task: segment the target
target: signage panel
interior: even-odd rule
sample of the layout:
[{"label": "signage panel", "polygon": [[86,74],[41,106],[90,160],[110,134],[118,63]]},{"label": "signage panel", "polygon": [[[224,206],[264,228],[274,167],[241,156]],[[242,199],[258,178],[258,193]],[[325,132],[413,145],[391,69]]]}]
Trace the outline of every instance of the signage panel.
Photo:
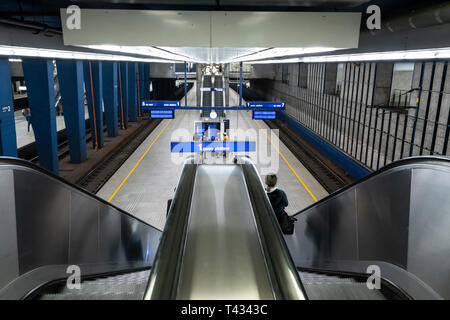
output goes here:
[{"label": "signage panel", "polygon": [[256,142],[252,141],[243,141],[241,142],[237,141],[217,142],[202,141],[198,142],[171,142],[171,152],[176,153],[186,153],[209,152],[252,152],[256,151]]}]

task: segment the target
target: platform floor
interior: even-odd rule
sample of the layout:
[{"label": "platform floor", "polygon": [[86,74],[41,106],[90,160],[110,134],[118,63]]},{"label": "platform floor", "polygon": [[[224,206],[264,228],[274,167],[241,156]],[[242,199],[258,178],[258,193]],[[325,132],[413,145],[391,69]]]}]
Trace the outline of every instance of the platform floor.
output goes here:
[{"label": "platform floor", "polygon": [[[34,131],[30,125],[30,130],[28,133],[28,125],[26,119],[23,115],[22,110],[18,110],[14,112],[15,122],[16,135],[17,147],[20,148],[35,141]],[[56,116],[56,126],[58,131],[65,129],[65,125],[64,116]],[[89,118],[87,107],[85,107],[85,119]]]},{"label": "platform floor", "polygon": [[[181,172],[184,160],[190,154],[177,155],[170,152],[170,141],[188,140],[190,134],[194,132],[194,122],[199,119],[199,111],[177,111],[175,119],[162,121],[159,125],[133,154],[102,188],[97,195],[158,228],[163,229],[166,216],[167,200],[173,197]],[[253,121],[250,112],[242,111],[227,111],[231,129],[239,128],[241,132],[237,134],[239,138],[245,137],[245,130],[251,129],[262,137],[259,141],[264,142],[268,149],[269,154],[274,153],[276,160],[275,169],[270,171],[278,174],[278,187],[286,191],[289,201],[289,206],[285,209],[290,215],[322,198],[328,194],[325,190],[277,137],[270,134],[269,129],[263,121]],[[255,162],[260,174],[267,166],[259,162],[257,153],[249,153],[250,158]],[[196,105],[196,93],[195,85],[188,94],[188,105]],[[237,105],[239,97],[232,89],[230,95],[230,105]],[[260,133],[259,128],[266,129],[265,133]],[[271,138],[272,143],[267,139],[266,135]],[[232,156],[226,160],[232,161]]]}]

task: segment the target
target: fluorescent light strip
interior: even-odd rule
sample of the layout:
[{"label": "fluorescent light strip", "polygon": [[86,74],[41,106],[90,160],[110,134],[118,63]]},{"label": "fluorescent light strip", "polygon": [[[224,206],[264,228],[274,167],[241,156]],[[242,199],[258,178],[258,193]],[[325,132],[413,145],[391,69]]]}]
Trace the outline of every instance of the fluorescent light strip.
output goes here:
[{"label": "fluorescent light strip", "polygon": [[259,61],[245,61],[246,64],[296,63],[300,62],[309,63],[332,62],[343,62],[366,61],[407,60],[425,60],[446,59],[450,59],[450,48],[440,48],[438,49],[410,50],[402,51],[379,52],[356,54],[333,55],[305,57],[286,59],[275,59]]},{"label": "fluorescent light strip", "polygon": [[265,50],[251,54],[246,55],[236,58],[225,61],[227,63],[239,62],[244,61],[248,61],[250,58],[252,61],[265,59],[272,58],[288,56],[310,54],[314,53],[327,52],[343,49],[344,48],[322,47],[311,47],[307,48],[274,48]]},{"label": "fluorescent light strip", "polygon": [[94,53],[71,51],[48,49],[27,47],[5,46],[0,46],[0,55],[7,56],[30,57],[53,58],[69,59],[82,60],[92,60],[115,61],[144,62],[155,62],[174,63],[175,61],[170,60],[154,59],[150,59],[138,58],[129,56],[121,55],[112,55],[106,54]]},{"label": "fluorescent light strip", "polygon": [[145,56],[151,56],[160,58],[180,61],[197,62],[201,62],[200,60],[196,60],[192,58],[177,54],[167,51],[152,47],[148,46],[129,46],[107,45],[89,45],[85,46],[81,46],[87,48],[100,50],[120,52],[133,54],[137,54]]}]

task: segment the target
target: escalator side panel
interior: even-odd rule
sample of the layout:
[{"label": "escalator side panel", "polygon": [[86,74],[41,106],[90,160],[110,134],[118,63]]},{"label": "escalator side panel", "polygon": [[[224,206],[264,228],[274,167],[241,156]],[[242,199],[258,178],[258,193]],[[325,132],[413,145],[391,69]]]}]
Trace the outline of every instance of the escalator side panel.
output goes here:
[{"label": "escalator side panel", "polygon": [[17,237],[16,219],[15,214],[14,185],[13,169],[4,169],[0,175],[0,186],[12,186],[9,188],[1,188],[0,197],[0,226],[8,226],[4,228],[1,228],[0,237],[0,288],[19,276],[19,265]]},{"label": "escalator side panel", "polygon": [[[8,209],[14,208],[14,212],[9,215],[9,222],[0,225],[0,234],[9,234],[8,241],[0,243],[0,252],[7,252],[9,259],[0,259],[0,299],[20,299],[39,286],[51,281],[68,277],[66,270],[68,265],[78,265],[83,276],[108,272],[143,268],[151,266],[159,241],[161,231],[145,223],[83,190],[26,162],[12,159],[0,159],[0,177],[6,177],[12,173],[12,183],[0,185],[2,196],[9,194],[8,201],[2,203],[14,202]],[[14,262],[18,267],[15,272],[8,271],[11,266],[11,257],[15,257]],[[15,228],[17,236],[13,237],[11,233]],[[12,248],[17,248],[16,253],[12,252]],[[13,239],[15,244],[9,243]]]},{"label": "escalator side panel", "polygon": [[450,241],[450,205],[449,201],[450,191],[450,176],[447,170],[436,170],[431,173],[423,172],[428,169],[417,169],[413,171],[412,181],[413,185],[411,199],[411,208],[409,218],[409,234],[407,264],[410,271],[429,284],[445,299],[450,299],[450,249],[449,245]]},{"label": "escalator side panel", "polygon": [[335,272],[369,274],[368,267],[374,265],[380,268],[382,278],[396,286],[412,299],[431,299],[450,298],[450,277],[448,273],[450,261],[447,257],[450,250],[450,237],[448,233],[450,226],[450,200],[447,192],[442,191],[450,189],[450,160],[441,158],[424,157],[403,160],[399,163],[386,168],[364,180],[330,196],[309,207],[296,216],[295,231],[293,236],[285,236],[286,242],[297,267]]}]

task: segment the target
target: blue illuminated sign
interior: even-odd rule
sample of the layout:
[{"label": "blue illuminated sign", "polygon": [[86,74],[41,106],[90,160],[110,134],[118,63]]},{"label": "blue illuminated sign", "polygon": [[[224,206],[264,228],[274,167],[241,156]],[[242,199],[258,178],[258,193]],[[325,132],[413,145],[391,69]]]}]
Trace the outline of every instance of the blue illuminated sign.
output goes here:
[{"label": "blue illuminated sign", "polygon": [[226,91],[226,88],[214,88],[204,87],[199,89],[201,90],[199,91],[206,92],[210,91],[213,92],[222,92]]},{"label": "blue illuminated sign", "polygon": [[280,109],[284,110],[285,108],[285,103],[283,102],[247,102],[246,105],[247,107],[251,107],[256,108],[254,107],[269,108]]},{"label": "blue illuminated sign", "polygon": [[174,110],[172,109],[168,109],[170,110],[150,110],[150,118],[157,119],[173,119],[174,117]]},{"label": "blue illuminated sign", "polygon": [[183,153],[206,152],[252,152],[256,151],[256,142],[252,141],[244,141],[240,142],[236,141],[218,142],[200,141],[202,142],[171,142],[171,153]]},{"label": "blue illuminated sign", "polygon": [[180,102],[178,101],[143,101],[142,104],[142,108],[143,106],[145,110],[145,107],[178,107],[180,106]]},{"label": "blue illuminated sign", "polygon": [[276,111],[262,111],[254,110],[253,113],[252,118],[256,120],[272,120],[276,119]]}]

